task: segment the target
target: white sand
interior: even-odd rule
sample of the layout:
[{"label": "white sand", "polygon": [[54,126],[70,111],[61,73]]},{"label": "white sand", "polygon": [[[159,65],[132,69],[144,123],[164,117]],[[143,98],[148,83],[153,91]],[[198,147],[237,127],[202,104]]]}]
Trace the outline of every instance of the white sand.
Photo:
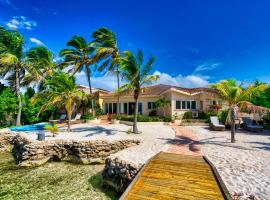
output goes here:
[{"label": "white sand", "polygon": [[[141,133],[139,134],[130,134],[126,133],[133,127],[121,124],[104,125],[82,124],[78,124],[76,125],[72,125],[72,132],[69,133],[63,130],[55,137],[51,137],[51,133],[45,132],[46,136],[46,140],[55,140],[59,139],[68,140],[84,141],[95,140],[107,140],[109,141],[125,139],[139,139],[143,142],[140,145],[128,148],[121,151],[117,153],[112,155],[112,157],[118,157],[128,162],[131,162],[135,164],[143,164],[150,158],[159,152],[167,150],[169,146],[168,141],[174,138],[175,134],[173,130],[169,126],[161,125],[139,125],[138,128]],[[28,139],[33,140],[37,140],[37,132],[29,132],[27,133],[23,133]]]},{"label": "white sand", "polygon": [[261,200],[270,200],[270,131],[265,131],[262,133],[251,133],[240,130],[236,133],[236,138],[237,142],[233,144],[230,141],[230,131],[220,131],[218,132],[209,130],[205,127],[188,127],[196,133],[200,141],[203,153],[216,167],[230,192],[234,192],[246,194],[253,194]]}]

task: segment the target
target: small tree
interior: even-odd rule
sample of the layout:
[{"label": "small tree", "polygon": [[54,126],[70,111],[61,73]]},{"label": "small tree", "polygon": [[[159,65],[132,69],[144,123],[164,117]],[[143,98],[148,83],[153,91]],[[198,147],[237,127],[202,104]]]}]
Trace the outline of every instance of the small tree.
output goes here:
[{"label": "small tree", "polygon": [[53,134],[53,136],[54,138],[57,133],[58,135],[59,130],[58,125],[56,124],[52,125],[47,125],[46,124],[45,129],[49,131]]},{"label": "small tree", "polygon": [[138,99],[141,92],[141,89],[143,85],[149,84],[155,81],[159,78],[157,75],[150,75],[150,72],[155,59],[152,55],[149,59],[145,65],[143,65],[143,54],[141,50],[139,50],[136,56],[130,51],[126,51],[124,52],[124,56],[121,60],[121,61],[120,65],[123,72],[123,76],[127,82],[127,83],[120,87],[119,91],[132,91],[133,93],[134,100],[135,104],[134,110],[133,125],[133,133],[137,134],[138,132],[137,124],[138,104]]},{"label": "small tree", "polygon": [[46,89],[41,92],[36,94],[33,98],[32,100],[34,103],[38,101],[39,98],[46,98],[50,100],[47,103],[42,106],[39,113],[47,109],[51,106],[54,106],[65,107],[67,113],[68,119],[68,131],[70,131],[70,123],[72,114],[74,110],[75,106],[79,104],[81,100],[85,98],[85,93],[78,89],[78,88],[76,84],[75,79],[74,77],[70,75],[60,71],[53,73],[53,76],[47,78],[45,82],[45,87]]},{"label": "small tree", "polygon": [[161,108],[163,111],[163,116],[165,116],[165,108],[170,105],[170,101],[168,100],[164,97],[159,99],[155,102],[155,103],[156,108]]},{"label": "small tree", "polygon": [[265,90],[268,86],[264,84],[258,85],[258,86],[251,84],[246,88],[242,88],[242,84],[238,85],[236,80],[224,80],[212,85],[213,88],[218,90],[219,93],[224,100],[227,101],[229,107],[229,111],[227,116],[226,123],[231,125],[231,142],[234,143],[235,141],[235,118],[236,120],[238,110],[242,108],[245,108],[245,110],[251,110],[254,112],[259,112],[263,110],[266,110],[266,108],[258,106],[253,105],[251,102],[252,97]]}]

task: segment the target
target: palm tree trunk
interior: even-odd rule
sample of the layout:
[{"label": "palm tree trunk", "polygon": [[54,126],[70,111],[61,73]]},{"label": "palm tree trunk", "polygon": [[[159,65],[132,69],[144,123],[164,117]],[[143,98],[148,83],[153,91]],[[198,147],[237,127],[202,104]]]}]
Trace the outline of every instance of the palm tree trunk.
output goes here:
[{"label": "palm tree trunk", "polygon": [[138,108],[138,97],[135,97],[135,102],[134,111],[134,115],[133,119],[134,117],[133,122],[133,133],[138,134],[137,122]]},{"label": "palm tree trunk", "polygon": [[72,115],[68,114],[68,132],[72,131],[71,130],[71,116]]},{"label": "palm tree trunk", "polygon": [[235,121],[237,114],[237,108],[235,107],[233,107],[232,106],[230,115],[231,119],[231,143],[235,143]]},{"label": "palm tree trunk", "polygon": [[15,71],[15,87],[16,93],[18,100],[18,109],[16,122],[16,126],[20,126],[21,124],[21,117],[22,105],[22,101],[20,93],[20,87],[19,72],[19,67],[17,64]]},{"label": "palm tree trunk", "polygon": [[95,116],[95,112],[94,99],[92,89],[91,81],[91,77],[90,66],[87,66],[87,76],[89,87],[91,98],[91,102],[92,112],[93,116]]},{"label": "palm tree trunk", "polygon": [[120,103],[120,93],[119,95],[120,82],[119,71],[117,67],[117,92],[118,90],[117,95],[117,106],[118,104],[117,109],[117,117],[120,113],[120,108],[121,110],[120,106],[121,108]]}]

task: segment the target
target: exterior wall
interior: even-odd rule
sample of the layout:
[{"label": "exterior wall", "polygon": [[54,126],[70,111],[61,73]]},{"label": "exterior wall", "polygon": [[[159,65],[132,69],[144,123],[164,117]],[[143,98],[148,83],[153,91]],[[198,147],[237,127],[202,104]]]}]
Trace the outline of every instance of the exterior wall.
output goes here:
[{"label": "exterior wall", "polygon": [[[217,104],[223,104],[222,100],[220,98],[217,94],[211,93],[199,93],[195,95],[190,95],[178,92],[173,91],[169,91],[159,96],[143,96],[139,97],[139,102],[143,103],[142,104],[142,114],[145,115],[149,115],[149,113],[154,109],[148,109],[148,102],[154,102],[163,97],[171,101],[171,104],[165,108],[165,116],[168,116],[182,118],[185,112],[190,111],[190,110],[196,112],[207,112],[209,108],[209,107],[215,100]],[[196,109],[176,109],[176,101],[179,101],[177,100],[190,101],[196,101]],[[117,103],[117,97],[107,97],[103,98],[101,97],[100,103],[101,107],[105,110],[105,103]],[[129,96],[128,97],[122,96],[123,97],[120,97],[121,108],[121,112],[122,114],[124,110],[123,103],[135,102],[134,101],[133,97]],[[161,116],[163,116],[164,115],[163,110],[164,109],[157,109],[157,114]]]},{"label": "exterior wall", "polygon": [[[142,113],[143,115],[147,115],[154,109],[148,109],[148,102],[154,102],[158,100],[160,98],[158,97],[140,97],[138,102],[141,102],[142,104]],[[133,103],[134,101],[133,97],[126,97],[122,96],[121,98],[120,96],[121,109],[121,113],[123,113],[124,109],[124,104],[122,103]],[[104,111],[105,109],[105,103],[117,103],[117,97],[113,97],[115,98],[103,98],[103,100],[100,104]]]},{"label": "exterior wall", "polygon": [[[200,112],[207,112],[209,108],[209,105],[212,105],[212,101],[216,101],[217,104],[223,104],[222,100],[220,98],[217,94],[209,93],[202,93],[195,95],[188,95],[181,93],[175,92],[170,93],[172,94],[172,117],[177,116],[178,118],[182,118],[185,112],[189,111]],[[176,101],[179,100],[196,101],[196,109],[176,109]]]}]

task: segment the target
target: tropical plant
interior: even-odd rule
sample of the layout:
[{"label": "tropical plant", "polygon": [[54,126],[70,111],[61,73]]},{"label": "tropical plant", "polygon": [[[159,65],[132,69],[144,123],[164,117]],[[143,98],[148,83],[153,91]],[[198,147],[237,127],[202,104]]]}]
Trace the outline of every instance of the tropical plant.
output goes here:
[{"label": "tropical plant", "polygon": [[86,73],[87,79],[88,81],[91,98],[91,106],[93,115],[95,115],[94,97],[93,96],[91,80],[91,72],[92,74],[91,66],[93,63],[92,57],[91,56],[95,50],[91,42],[87,42],[86,39],[81,36],[77,35],[76,35],[72,37],[72,39],[67,42],[67,46],[71,48],[64,49],[60,52],[60,56],[64,57],[64,62],[60,63],[60,67],[64,68],[68,67],[72,67],[69,71],[70,73],[71,71],[73,75],[79,72],[85,71]]},{"label": "tropical plant", "polygon": [[55,137],[55,133],[56,135],[59,131],[58,125],[56,124],[52,125],[47,125],[46,124],[45,129],[49,131],[53,134],[53,137]]},{"label": "tropical plant", "polygon": [[250,84],[247,88],[244,88],[242,84],[237,84],[237,80],[226,80],[210,85],[215,89],[217,89],[222,98],[226,101],[227,101],[229,107],[229,111],[227,116],[226,123],[231,125],[231,142],[234,143],[235,141],[235,118],[237,117],[237,113],[239,109],[252,111],[253,112],[265,112],[267,109],[263,107],[257,106],[251,103],[251,101],[252,97],[263,91],[267,88],[267,85],[263,84],[256,86],[254,84]]},{"label": "tropical plant", "polygon": [[170,101],[164,97],[159,99],[155,102],[155,106],[158,108],[161,108],[163,111],[163,116],[165,116],[165,108],[170,105]]},{"label": "tropical plant", "polygon": [[43,46],[36,46],[29,50],[26,54],[25,63],[26,61],[26,68],[27,72],[22,80],[22,85],[24,86],[28,86],[32,83],[34,87],[38,86],[39,90],[43,89],[44,82],[47,76],[51,76],[55,68],[54,57],[52,52],[45,47]]},{"label": "tropical plant", "polygon": [[[98,68],[99,72],[106,71],[107,73],[111,73],[115,75],[117,79],[117,91],[119,90],[120,84],[120,77],[121,73],[119,65],[119,60],[121,56],[119,52],[121,52],[120,51],[117,44],[117,40],[116,36],[113,31],[105,27],[102,27],[95,31],[92,35],[94,39],[93,44],[95,46],[96,50],[95,56],[93,58],[94,62],[98,62],[103,61],[99,67]],[[117,93],[117,104],[118,102],[117,114],[118,116],[120,109],[120,95],[121,94]]]},{"label": "tropical plant", "polygon": [[158,80],[158,75],[150,75],[150,72],[152,68],[153,64],[155,60],[155,57],[151,56],[144,66],[143,61],[143,52],[139,49],[136,56],[130,51],[126,51],[124,52],[124,56],[121,60],[121,68],[123,76],[127,83],[120,87],[119,90],[121,92],[130,91],[128,92],[133,92],[134,102],[135,102],[134,113],[133,128],[133,132],[137,134],[138,132],[137,124],[138,106],[138,99],[141,92],[142,86],[146,85]]},{"label": "tropical plant", "polygon": [[37,102],[39,98],[47,98],[48,102],[42,106],[39,112],[40,113],[45,110],[52,106],[65,107],[68,118],[68,131],[70,131],[70,123],[72,114],[75,108],[79,104],[81,100],[85,98],[85,95],[83,91],[79,90],[76,84],[75,79],[74,77],[66,73],[59,71],[53,73],[53,75],[49,77],[45,80],[45,85],[44,83],[45,88],[42,92],[38,93],[33,97],[32,101],[33,103]]},{"label": "tropical plant", "polygon": [[1,26],[0,27],[0,73],[2,77],[4,77],[9,74],[11,74],[11,77],[14,77],[14,82],[15,90],[18,100],[17,116],[16,125],[20,125],[21,123],[22,100],[21,96],[20,87],[20,74],[24,71],[25,67],[25,64],[23,60],[24,56],[23,52],[24,40],[23,36],[17,31],[10,31]]}]

